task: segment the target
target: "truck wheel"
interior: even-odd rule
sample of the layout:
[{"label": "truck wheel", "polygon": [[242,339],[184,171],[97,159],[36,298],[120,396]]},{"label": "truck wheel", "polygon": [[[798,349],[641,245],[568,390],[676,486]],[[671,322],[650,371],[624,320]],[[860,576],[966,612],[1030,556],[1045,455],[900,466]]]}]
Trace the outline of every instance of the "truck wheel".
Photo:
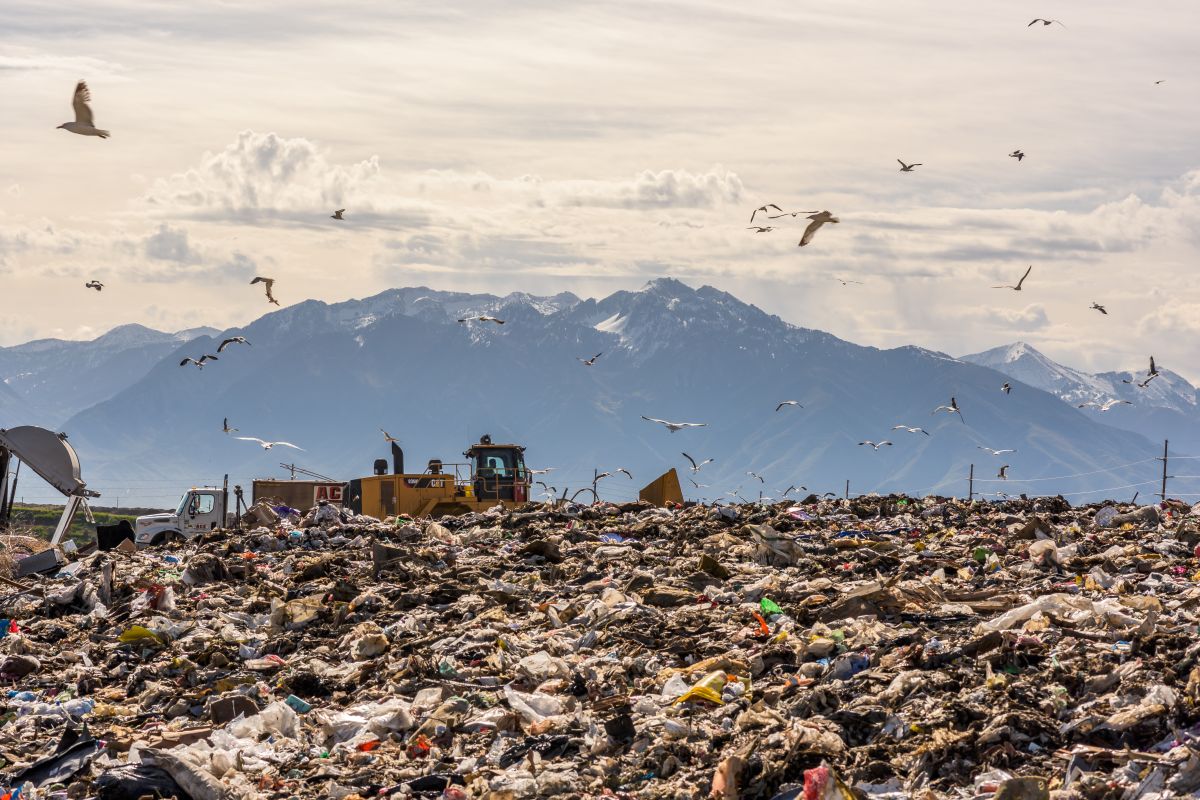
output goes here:
[{"label": "truck wheel", "polygon": [[181,534],[175,531],[168,531],[157,534],[151,541],[150,546],[160,546],[169,543],[177,543],[183,541]]}]

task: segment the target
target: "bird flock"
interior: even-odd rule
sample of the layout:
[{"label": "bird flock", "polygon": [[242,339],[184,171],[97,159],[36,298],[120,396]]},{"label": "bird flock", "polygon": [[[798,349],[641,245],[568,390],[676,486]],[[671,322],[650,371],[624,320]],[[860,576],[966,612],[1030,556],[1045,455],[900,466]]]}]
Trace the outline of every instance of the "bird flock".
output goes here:
[{"label": "bird flock", "polygon": [[[809,246],[818,232],[827,224],[838,224],[842,221],[829,210],[787,210],[772,201],[753,208],[747,229],[757,234],[768,234],[780,229],[780,225],[759,223],[760,214],[768,223],[800,217],[807,221],[798,241],[799,248]],[[111,132],[96,126],[90,89],[84,79],[76,82],[71,101],[74,119],[57,127],[78,135],[109,139]],[[212,363],[232,344],[251,345],[242,335],[225,338],[216,348],[217,352],[185,357],[179,363],[180,367],[194,366],[199,370]],[[642,415],[643,420],[663,427],[672,434],[686,430],[707,427],[705,422],[679,422]],[[1078,404],[1078,408],[1094,408],[1100,412],[1107,412],[1120,405],[1133,405],[1129,400],[1110,398],[1097,401],[1091,400]],[[274,293],[275,278],[256,275],[249,285],[262,285],[266,303],[281,306]],[[1122,381],[1144,389],[1160,374],[1152,356],[1144,379],[1133,378]],[[249,436],[239,436],[235,439],[257,443],[264,451],[280,446],[303,450],[288,441],[271,441]],[[503,326],[506,320],[483,314],[457,319],[463,325],[479,323]],[[938,406],[929,413],[957,415],[961,423],[967,423],[954,396],[947,404]],[[1030,264],[1016,283],[996,285],[991,288],[1022,292],[1034,266]],[[593,495],[599,481],[621,473],[632,479],[632,474],[623,467],[611,471],[597,472],[592,482]],[[715,459],[697,460],[685,452],[681,454],[690,465],[689,469],[694,476]],[[877,452],[882,448],[895,446],[891,440],[864,439],[857,444]],[[901,423],[893,426],[890,430],[930,436],[930,432],[921,427]],[[1036,17],[1026,25],[1031,28],[1040,24],[1044,28],[1055,25],[1066,28],[1062,20]],[[900,173],[914,173],[925,162],[909,162],[897,157]],[[584,367],[593,367],[604,353],[598,352],[589,357],[575,357]],[[775,413],[789,407],[804,409],[798,400],[784,400],[775,405]],[[995,457],[1016,452],[1012,449],[996,449],[980,445],[979,449]],[[99,280],[93,279],[84,284],[86,289],[102,292],[106,285]],[[329,217],[338,222],[346,222],[346,208],[338,208]],[[833,275],[842,286],[861,285],[862,281]],[[1106,306],[1094,301],[1089,308],[1105,316],[1109,314]],[[1026,157],[1024,150],[1016,149],[1007,155],[1021,163]],[[221,428],[226,435],[238,432],[225,417]],[[1008,464],[1000,467],[997,478],[1007,480]],[[790,485],[782,493],[782,497],[806,487]],[[385,441],[391,443],[399,441],[381,428]],[[752,471],[746,475],[765,484],[763,476]],[[1006,396],[1012,392],[1012,386],[1006,382],[1000,389]],[[705,484],[689,479],[695,488],[708,488]],[[539,485],[551,493],[554,488],[539,480]],[[530,471],[535,474],[547,474],[552,468]],[[740,487],[729,494],[739,498]],[[1155,80],[1155,85],[1163,84],[1165,80]]]}]

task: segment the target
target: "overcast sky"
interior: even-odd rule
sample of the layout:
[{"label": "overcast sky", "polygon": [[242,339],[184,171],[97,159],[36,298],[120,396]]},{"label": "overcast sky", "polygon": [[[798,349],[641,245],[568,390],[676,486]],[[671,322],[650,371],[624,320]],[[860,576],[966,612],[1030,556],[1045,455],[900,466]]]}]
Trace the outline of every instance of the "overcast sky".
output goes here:
[{"label": "overcast sky", "polygon": [[[269,309],[250,276],[271,275],[284,305],[311,298],[335,301],[411,284],[470,291],[605,294],[666,275],[724,289],[794,323],[881,347],[917,344],[958,355],[1022,339],[1064,362],[1087,369],[1141,368],[1150,352],[1165,366],[1200,380],[1200,107],[1196,0],[1160,0],[1153,10],[1114,0],[962,3],[882,0],[824,3],[760,0],[739,11],[729,2],[378,2],[94,0],[86,4],[8,0],[0,5],[0,345],[40,337],[89,338],[126,321],[163,329],[244,324]],[[763,235],[746,230],[751,208],[770,201],[790,209],[829,209],[842,218],[801,251],[798,220]],[[107,141],[54,128],[71,118],[70,95],[76,78],[90,82],[97,125],[113,132]],[[1020,294],[989,287],[1016,281],[1031,263],[1034,270]],[[1025,26],[1035,16],[1059,17],[1067,27]],[[82,288],[93,277],[107,284],[101,295]],[[902,175],[896,158],[926,164]],[[1108,305],[1107,318],[1087,308],[1093,300]],[[865,282],[843,288],[834,275]],[[327,218],[344,205],[345,223]]]}]

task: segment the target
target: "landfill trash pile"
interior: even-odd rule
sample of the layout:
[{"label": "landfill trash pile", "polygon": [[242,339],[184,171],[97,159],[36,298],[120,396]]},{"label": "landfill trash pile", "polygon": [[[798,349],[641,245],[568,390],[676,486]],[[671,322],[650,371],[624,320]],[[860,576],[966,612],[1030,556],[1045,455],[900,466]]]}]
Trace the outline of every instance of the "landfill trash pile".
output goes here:
[{"label": "landfill trash pile", "polygon": [[528,506],[432,521],[376,520],[323,509],[283,514],[246,532],[214,531],[188,543],[86,554],[56,573],[7,582],[0,614],[0,676],[7,687],[0,730],[0,796],[27,798],[470,798],[876,798],[1104,799],[1200,796],[1200,509],[1173,502],[1147,507],[1072,507],[1061,498],[980,502],[891,496],[781,504],[665,509],[642,505]]}]

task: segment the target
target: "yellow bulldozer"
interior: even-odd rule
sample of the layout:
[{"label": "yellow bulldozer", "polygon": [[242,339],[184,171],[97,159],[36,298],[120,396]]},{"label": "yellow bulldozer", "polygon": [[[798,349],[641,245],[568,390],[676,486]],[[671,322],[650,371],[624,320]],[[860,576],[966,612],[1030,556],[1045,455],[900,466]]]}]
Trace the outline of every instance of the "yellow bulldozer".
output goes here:
[{"label": "yellow bulldozer", "polygon": [[392,516],[422,517],[463,514],[475,511],[484,511],[499,504],[509,508],[525,503],[530,495],[531,476],[524,462],[524,445],[495,443],[486,435],[464,452],[465,462],[445,463],[438,459],[431,459],[423,473],[405,473],[403,449],[392,442],[392,465],[385,458],[374,461],[374,474],[349,481],[348,504],[353,511],[382,519]]}]

